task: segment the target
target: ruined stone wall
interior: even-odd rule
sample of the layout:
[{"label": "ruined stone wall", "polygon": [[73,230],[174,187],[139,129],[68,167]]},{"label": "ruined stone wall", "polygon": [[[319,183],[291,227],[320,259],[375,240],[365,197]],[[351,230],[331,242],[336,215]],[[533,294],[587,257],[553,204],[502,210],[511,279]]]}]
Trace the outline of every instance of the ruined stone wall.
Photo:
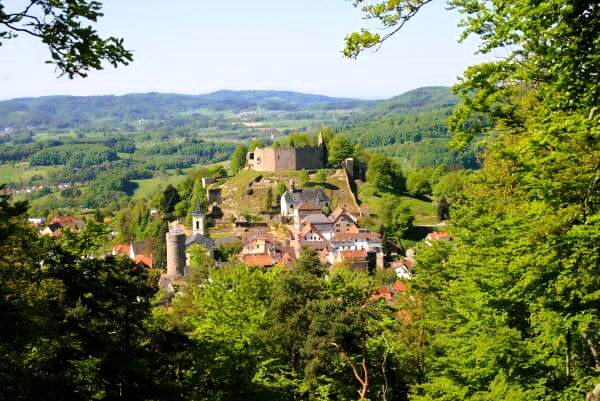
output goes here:
[{"label": "ruined stone wall", "polygon": [[248,155],[247,163],[250,168],[256,171],[289,171],[306,169],[308,170],[324,168],[324,152],[322,146],[306,146],[295,148],[288,147],[284,148],[256,148],[252,153]]},{"label": "ruined stone wall", "polygon": [[288,171],[296,169],[296,157],[295,148],[275,148],[273,156],[275,165],[275,170],[270,171]]},{"label": "ruined stone wall", "polygon": [[325,163],[324,158],[324,152],[322,146],[307,146],[295,148],[295,170],[300,170],[304,169],[309,170],[319,169],[323,168]]}]

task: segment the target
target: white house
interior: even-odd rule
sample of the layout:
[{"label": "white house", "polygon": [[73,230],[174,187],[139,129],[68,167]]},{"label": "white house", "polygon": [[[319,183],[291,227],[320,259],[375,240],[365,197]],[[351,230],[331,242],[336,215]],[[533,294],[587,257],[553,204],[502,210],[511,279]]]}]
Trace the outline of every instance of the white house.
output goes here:
[{"label": "white house", "polygon": [[317,206],[321,210],[325,207],[330,205],[330,200],[322,189],[296,189],[293,181],[290,182],[290,187],[281,197],[280,203],[281,209],[281,215],[286,217],[293,216],[294,212],[302,203],[311,202]]}]

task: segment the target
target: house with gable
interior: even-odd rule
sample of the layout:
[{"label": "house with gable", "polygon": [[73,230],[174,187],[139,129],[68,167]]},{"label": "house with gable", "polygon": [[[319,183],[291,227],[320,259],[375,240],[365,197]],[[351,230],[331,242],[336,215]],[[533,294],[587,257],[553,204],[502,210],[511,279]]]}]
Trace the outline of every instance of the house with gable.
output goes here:
[{"label": "house with gable", "polygon": [[294,211],[303,203],[308,202],[312,202],[313,206],[310,206],[320,211],[325,207],[330,205],[331,202],[329,198],[322,189],[297,189],[293,180],[291,180],[289,189],[281,196],[280,204],[281,210],[281,215],[285,217],[290,217],[294,216]]},{"label": "house with gable", "polygon": [[358,225],[356,217],[349,213],[345,211],[342,207],[338,206],[330,215],[331,220],[333,229],[336,232],[349,232],[358,230]]},{"label": "house with gable", "polygon": [[302,226],[299,231],[295,233],[294,237],[290,243],[291,246],[295,249],[296,255],[299,255],[301,248],[310,248],[320,252],[327,248],[329,242],[325,236],[315,225],[309,223]]},{"label": "house with gable", "polygon": [[339,252],[348,250],[353,251],[363,250],[370,254],[374,255],[376,267],[384,267],[384,256],[382,246],[382,240],[379,234],[370,232],[365,229],[358,229],[358,232],[339,232],[334,235],[330,241],[330,253],[333,255],[328,259],[333,263],[334,263],[342,258]]},{"label": "house with gable", "polygon": [[250,235],[245,238],[242,243],[242,255],[268,254],[269,253],[275,252],[276,248],[275,240],[273,234],[265,232],[258,232]]},{"label": "house with gable", "polygon": [[311,201],[307,201],[299,204],[298,207],[294,209],[293,214],[293,220],[295,225],[299,225],[302,220],[306,217],[312,215],[317,215],[322,214],[322,207]]},{"label": "house with gable", "polygon": [[326,216],[321,213],[317,214],[313,214],[305,216],[299,224],[295,226],[296,228],[296,232],[298,232],[305,226],[310,224],[318,230],[322,235],[325,240],[330,240],[334,234],[333,227],[330,217]]},{"label": "house with gable", "polygon": [[452,241],[452,239],[451,235],[447,232],[432,232],[426,235],[425,241],[426,245],[431,246],[434,241]]},{"label": "house with gable", "polygon": [[156,242],[153,238],[148,240],[136,241],[132,241],[128,244],[117,244],[112,247],[112,254],[116,256],[125,256],[127,257],[136,263],[141,263],[152,269],[153,265],[153,253]]}]

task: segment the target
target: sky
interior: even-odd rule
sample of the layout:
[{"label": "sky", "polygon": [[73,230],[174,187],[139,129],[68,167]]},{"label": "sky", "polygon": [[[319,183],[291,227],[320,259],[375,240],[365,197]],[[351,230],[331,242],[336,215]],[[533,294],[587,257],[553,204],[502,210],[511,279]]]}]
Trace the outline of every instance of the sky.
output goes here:
[{"label": "sky", "polygon": [[104,16],[97,25],[97,29],[104,35],[123,37],[127,48],[134,52],[134,60],[129,66],[92,71],[86,79],[59,77],[54,65],[43,63],[50,58],[47,47],[34,39],[24,36],[7,41],[0,48],[0,99],[54,95],[100,95],[151,92],[198,94],[224,89],[253,89],[288,90],[334,96],[370,99],[388,98],[422,86],[452,85],[467,67],[484,59],[474,54],[478,43],[471,39],[459,44],[458,14],[444,9],[444,3],[439,1],[428,5],[395,36],[386,42],[378,52],[366,51],[355,60],[343,59],[344,36],[366,25],[359,12],[348,0],[104,0]]}]

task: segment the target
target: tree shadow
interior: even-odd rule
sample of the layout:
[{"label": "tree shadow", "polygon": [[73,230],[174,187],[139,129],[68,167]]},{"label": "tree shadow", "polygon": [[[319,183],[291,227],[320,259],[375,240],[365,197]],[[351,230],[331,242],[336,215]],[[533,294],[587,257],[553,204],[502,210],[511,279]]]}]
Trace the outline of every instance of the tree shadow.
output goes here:
[{"label": "tree shadow", "polygon": [[314,182],[310,181],[305,184],[304,183],[304,187],[311,188],[318,187],[322,187],[326,189],[333,190],[337,190],[341,189],[337,186],[333,184],[326,182]]},{"label": "tree shadow", "polygon": [[124,191],[128,196],[132,196],[134,193],[139,187],[140,186],[139,183],[132,181],[128,181],[124,187]]},{"label": "tree shadow", "polygon": [[407,233],[405,237],[408,240],[415,241],[419,241],[424,240],[427,235],[428,234],[435,231],[435,227],[423,226],[413,226]]}]

